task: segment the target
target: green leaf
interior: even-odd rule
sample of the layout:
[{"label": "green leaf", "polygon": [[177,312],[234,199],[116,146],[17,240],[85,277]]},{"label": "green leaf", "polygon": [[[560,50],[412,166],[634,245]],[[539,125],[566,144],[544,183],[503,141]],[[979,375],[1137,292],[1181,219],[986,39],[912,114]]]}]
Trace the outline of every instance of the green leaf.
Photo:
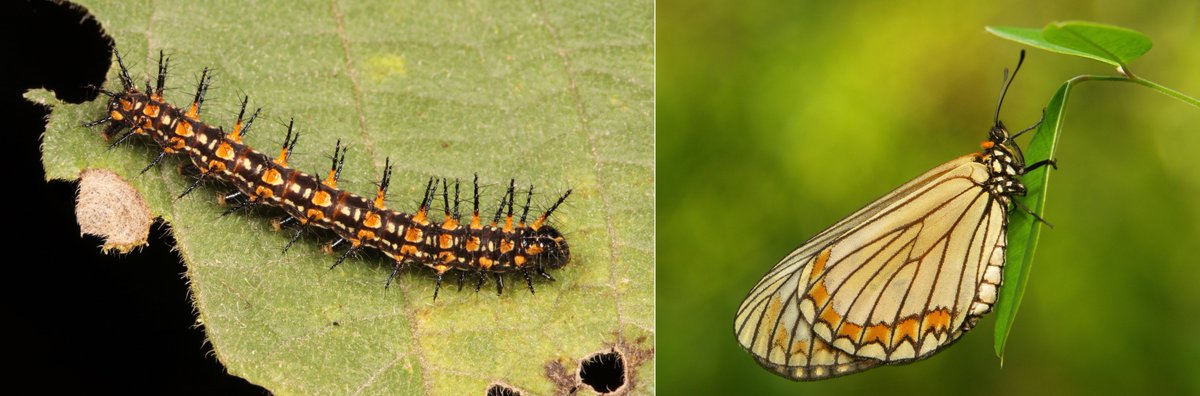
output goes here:
[{"label": "green leaf", "polygon": [[1042,30],[1029,28],[1011,27],[997,27],[989,26],[985,29],[991,33],[1005,39],[1054,52],[1070,55],[1085,57],[1090,56],[1085,52],[1079,51],[1052,43],[1043,36]]},{"label": "green leaf", "polygon": [[[538,281],[531,296],[520,276],[507,276],[504,296],[497,296],[491,282],[480,292],[456,291],[452,277],[433,301],[433,273],[425,268],[408,268],[385,290],[392,264],[380,254],[364,254],[329,271],[336,256],[320,252],[329,235],[311,232],[286,254],[280,253],[291,232],[273,232],[268,221],[280,213],[267,210],[225,216],[213,197],[229,187],[209,185],[180,200],[173,199],[190,182],[176,171],[183,158],[173,158],[144,174],[137,173],[158,150],[144,141],[107,150],[97,131],[78,126],[105,113],[103,99],[80,105],[56,104],[44,138],[43,162],[48,178],[70,180],[87,168],[112,169],[130,182],[169,225],[187,270],[196,309],[217,357],[231,372],[280,394],[481,394],[491,382],[502,382],[535,394],[552,394],[557,384],[544,376],[546,363],[557,361],[576,371],[578,360],[621,339],[654,343],[653,190],[653,6],[643,2],[380,2],[245,2],[230,1],[82,2],[113,38],[136,81],[152,75],[158,50],[172,57],[166,100],[179,105],[189,103],[202,66],[212,67],[216,79],[202,111],[202,120],[230,128],[244,92],[253,107],[265,107],[247,142],[274,155],[292,116],[302,136],[292,166],[321,175],[330,166],[326,157],[338,139],[351,147],[339,187],[372,195],[387,157],[396,165],[389,207],[412,212],[429,176],[469,179],[477,172],[484,187],[484,210],[493,209],[510,176],[521,185],[536,184],[534,204],[547,205],[567,188],[575,190],[554,222],[569,240],[573,261],[554,273],[557,282]],[[653,388],[653,363],[631,366],[640,386]],[[106,87],[117,89],[115,60]],[[51,102],[46,92],[30,95]]]},{"label": "green leaf", "polygon": [[[1003,353],[1007,338],[1011,330],[1028,281],[1037,244],[1043,224],[1021,209],[1012,210],[1008,227],[1008,244],[1004,274],[1004,280],[996,306],[997,316],[995,332],[995,348],[997,355],[1003,362]],[[1062,118],[1072,81],[1068,81],[1059,88],[1046,107],[1045,118],[1038,128],[1024,152],[1027,164],[1053,158],[1062,126]],[[1018,198],[1018,201],[1040,217],[1045,218],[1044,213],[1046,195],[1051,167],[1047,165],[1026,173],[1021,179],[1027,190],[1026,196]]]},{"label": "green leaf", "polygon": [[1091,22],[1071,21],[1050,23],[1041,30],[1012,27],[987,27],[988,31],[1000,37],[1050,51],[1093,59],[1128,70],[1128,64],[1148,51],[1152,45],[1151,40],[1140,32],[1119,27]]},{"label": "green leaf", "polygon": [[1148,51],[1152,46],[1151,40],[1142,33],[1132,30],[1114,26],[1088,22],[1072,21],[1070,22],[1052,23],[1043,28],[1043,36],[1052,43],[1088,54],[1087,57],[1116,66],[1127,68],[1128,64]]}]

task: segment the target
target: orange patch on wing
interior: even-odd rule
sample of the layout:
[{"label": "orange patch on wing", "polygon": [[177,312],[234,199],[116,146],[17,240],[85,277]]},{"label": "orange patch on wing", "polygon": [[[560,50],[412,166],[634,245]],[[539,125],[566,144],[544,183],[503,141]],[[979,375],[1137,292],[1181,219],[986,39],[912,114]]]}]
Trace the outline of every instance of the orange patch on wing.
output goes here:
[{"label": "orange patch on wing", "polygon": [[807,356],[809,344],[808,342],[801,340],[793,342],[791,351],[789,352],[794,355],[798,354]]},{"label": "orange patch on wing", "polygon": [[357,234],[357,238],[364,240],[372,240],[376,239],[376,235],[374,232],[366,230],[359,230]]},{"label": "orange patch on wing", "polygon": [[488,269],[494,265],[495,261],[487,257],[480,257],[478,260],[480,267],[484,269]]},{"label": "orange patch on wing", "polygon": [[890,328],[882,323],[867,327],[862,344],[865,344],[873,342],[878,342],[883,345],[887,346],[886,342],[890,334]]},{"label": "orange patch on wing", "polygon": [[950,314],[948,310],[949,309],[941,308],[929,312],[925,314],[921,328],[921,333],[935,333],[948,331],[950,322]]},{"label": "orange patch on wing", "polygon": [[447,217],[443,223],[441,227],[445,230],[454,230],[458,228],[459,224],[453,217]]},{"label": "orange patch on wing", "polygon": [[820,320],[832,326],[841,321],[842,316],[833,310],[832,305],[826,305],[821,314],[820,315]]},{"label": "orange patch on wing", "polygon": [[789,346],[788,344],[788,340],[790,336],[789,332],[781,326],[778,326],[775,331],[775,337],[773,341],[774,347],[778,347],[778,348],[783,350],[787,350]]},{"label": "orange patch on wing", "polygon": [[453,247],[453,236],[449,234],[441,234],[438,236],[439,246],[442,249],[449,249]]},{"label": "orange patch on wing", "polygon": [[810,272],[810,277],[815,278],[823,271],[831,253],[831,248],[827,248],[820,253],[815,259]]},{"label": "orange patch on wing", "polygon": [[527,261],[525,257],[520,255],[518,255],[513,258],[514,264],[518,267],[519,267],[523,266],[526,262]]},{"label": "orange patch on wing", "polygon": [[537,245],[531,245],[526,249],[526,253],[530,255],[536,255],[542,253],[544,250],[541,246]]},{"label": "orange patch on wing", "polygon": [[319,220],[324,218],[324,212],[316,209],[310,209],[306,211],[306,216],[310,219],[315,220]]},{"label": "orange patch on wing", "polygon": [[837,337],[846,337],[853,341],[853,342],[857,342],[862,335],[863,327],[859,325],[849,322],[844,322],[841,327],[838,331]]},{"label": "orange patch on wing", "polygon": [[777,295],[773,295],[768,302],[767,310],[764,317],[769,318],[774,318],[778,317],[781,311],[782,307],[782,303],[781,298]]},{"label": "orange patch on wing", "polygon": [[269,188],[262,186],[258,186],[255,191],[256,197],[252,197],[252,199],[259,197],[268,198],[273,197],[273,191]]},{"label": "orange patch on wing", "polygon": [[400,249],[400,253],[405,256],[412,256],[417,254],[418,250],[415,245],[407,244],[403,244]]},{"label": "orange patch on wing", "polygon": [[991,148],[994,147],[995,143],[991,141],[982,141],[980,145],[981,149],[986,150]]},{"label": "orange patch on wing", "polygon": [[910,339],[915,346],[917,339],[917,333],[919,325],[919,322],[915,316],[903,320],[897,325],[892,340],[892,345],[897,345],[905,338]]},{"label": "orange patch on wing", "polygon": [[513,250],[514,246],[514,242],[508,239],[505,239],[501,241],[500,246],[500,251],[502,254],[507,253],[512,250]]},{"label": "orange patch on wing", "polygon": [[823,281],[818,283],[809,291],[808,296],[813,299],[815,306],[820,306],[825,305],[829,298],[829,294],[825,286]]}]

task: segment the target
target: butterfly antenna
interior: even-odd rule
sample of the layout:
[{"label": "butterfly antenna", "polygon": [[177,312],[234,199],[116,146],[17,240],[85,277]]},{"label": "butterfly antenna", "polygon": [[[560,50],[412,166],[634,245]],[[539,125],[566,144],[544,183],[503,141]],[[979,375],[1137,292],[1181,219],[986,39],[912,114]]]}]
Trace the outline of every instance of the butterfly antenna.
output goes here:
[{"label": "butterfly antenna", "polygon": [[1000,125],[999,114],[1001,108],[1008,89],[1020,68],[1025,57],[1025,51],[1021,50],[1018,62],[1011,76],[1008,73],[1007,67],[1004,71],[1004,75],[1002,83],[1002,89],[994,117],[994,125]]}]

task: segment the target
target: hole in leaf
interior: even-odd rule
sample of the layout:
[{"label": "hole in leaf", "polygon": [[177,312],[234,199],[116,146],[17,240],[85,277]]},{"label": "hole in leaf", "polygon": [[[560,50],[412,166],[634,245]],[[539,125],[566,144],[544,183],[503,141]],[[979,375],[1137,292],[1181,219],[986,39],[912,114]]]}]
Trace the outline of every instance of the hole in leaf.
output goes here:
[{"label": "hole in leaf", "polygon": [[609,352],[595,354],[582,361],[579,374],[583,383],[592,387],[596,392],[605,393],[612,392],[624,385],[625,362],[621,355],[614,349]]},{"label": "hole in leaf", "polygon": [[487,388],[486,396],[520,396],[521,394],[519,391],[504,384],[494,383]]}]

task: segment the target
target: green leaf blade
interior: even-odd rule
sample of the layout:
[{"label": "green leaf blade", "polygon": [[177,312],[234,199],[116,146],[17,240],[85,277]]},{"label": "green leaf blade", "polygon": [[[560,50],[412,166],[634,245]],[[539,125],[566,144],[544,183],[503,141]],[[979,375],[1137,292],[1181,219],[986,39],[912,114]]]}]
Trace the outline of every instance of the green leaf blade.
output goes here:
[{"label": "green leaf blade", "polygon": [[1042,30],[1030,28],[999,26],[988,26],[985,30],[999,37],[1012,41],[1053,52],[1082,57],[1091,57],[1088,53],[1080,51],[1053,43],[1045,38]]},{"label": "green leaf blade", "polygon": [[1001,38],[1058,53],[1092,59],[1126,69],[1129,63],[1147,52],[1152,46],[1151,40],[1140,32],[1115,26],[1083,21],[1069,21],[1048,23],[1042,30],[1029,28],[998,26],[987,26],[987,31]]},{"label": "green leaf blade", "polygon": [[1131,62],[1147,52],[1152,46],[1151,40],[1143,34],[1133,30],[1110,25],[1080,21],[1050,23],[1042,31],[1045,39],[1054,44],[1084,53],[1086,57],[1124,68]]},{"label": "green leaf blade", "polygon": [[[996,306],[997,316],[994,345],[997,356],[1003,361],[1005,344],[1013,326],[1017,312],[1027,285],[1037,244],[1043,224],[1024,211],[1017,209],[1012,212],[1008,227],[1008,246],[1003,281]],[[1024,152],[1027,163],[1033,163],[1054,157],[1062,125],[1062,118],[1072,81],[1068,81],[1058,89],[1046,107],[1045,118],[1028,145]],[[1046,195],[1051,167],[1045,166],[1029,172],[1022,177],[1022,182],[1028,190],[1027,195],[1017,200],[1039,216],[1045,218],[1044,214]]]}]

